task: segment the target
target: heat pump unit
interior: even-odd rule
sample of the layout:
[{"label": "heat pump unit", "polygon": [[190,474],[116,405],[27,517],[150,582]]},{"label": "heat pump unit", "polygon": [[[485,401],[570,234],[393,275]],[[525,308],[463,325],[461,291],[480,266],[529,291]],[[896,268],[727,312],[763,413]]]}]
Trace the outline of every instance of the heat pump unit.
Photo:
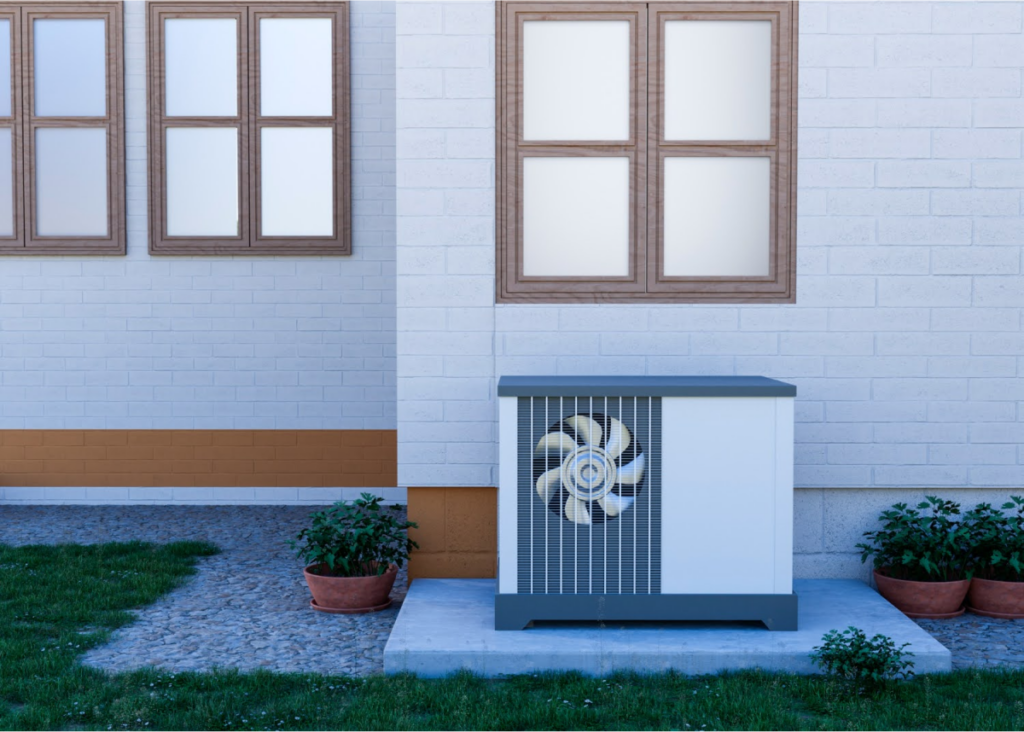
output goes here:
[{"label": "heat pump unit", "polygon": [[762,377],[505,377],[498,384],[500,424],[499,547],[495,624],[498,630],[522,629],[534,621],[594,621],[752,620],[775,630],[796,630],[797,599],[792,590],[793,470],[793,385]]}]

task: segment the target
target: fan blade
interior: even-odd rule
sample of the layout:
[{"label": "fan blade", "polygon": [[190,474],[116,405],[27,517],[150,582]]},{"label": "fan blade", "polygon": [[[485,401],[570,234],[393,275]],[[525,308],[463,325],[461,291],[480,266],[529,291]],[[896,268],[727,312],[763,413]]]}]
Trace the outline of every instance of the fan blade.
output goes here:
[{"label": "fan blade", "polygon": [[614,418],[610,418],[609,431],[604,449],[613,460],[618,457],[631,445],[631,437],[628,429],[618,420]]},{"label": "fan blade", "polygon": [[601,507],[609,517],[614,517],[619,515],[629,508],[634,499],[631,497],[623,497],[611,492],[597,500]]},{"label": "fan blade", "polygon": [[645,455],[642,453],[627,465],[617,469],[616,480],[618,484],[634,485],[640,482],[644,475]]},{"label": "fan blade", "polygon": [[566,518],[575,523],[582,524],[591,524],[590,516],[585,503],[581,500],[573,497],[569,497],[566,502],[564,511]]},{"label": "fan blade", "polygon": [[553,432],[546,434],[538,443],[534,453],[549,451],[554,451],[564,455],[574,450],[579,446],[569,435],[562,432]]},{"label": "fan blade", "polygon": [[566,421],[577,433],[583,440],[585,444],[596,447],[600,446],[603,434],[603,430],[599,424],[588,416],[582,415],[575,415]]},{"label": "fan blade", "polygon": [[552,496],[559,485],[560,479],[560,468],[556,468],[543,473],[538,479],[536,485],[536,490],[542,501],[546,504],[549,502]]}]

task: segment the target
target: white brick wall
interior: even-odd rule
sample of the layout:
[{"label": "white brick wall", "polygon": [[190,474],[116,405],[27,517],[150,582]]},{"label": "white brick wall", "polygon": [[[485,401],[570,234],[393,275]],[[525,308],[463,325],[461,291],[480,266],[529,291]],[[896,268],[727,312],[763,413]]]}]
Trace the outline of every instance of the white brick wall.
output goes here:
[{"label": "white brick wall", "polygon": [[[1024,305],[1024,275],[1021,271],[1024,101],[1021,97],[1024,44],[1022,2],[804,3],[801,12],[798,304],[781,306],[613,305],[494,305],[493,3],[400,3],[398,10],[398,364],[400,484],[407,485],[495,485],[496,476],[495,380],[501,374],[550,373],[759,373],[798,384],[796,483],[809,489],[1024,486],[1024,433],[1021,310]],[[827,523],[820,506],[801,515]],[[820,505],[828,491],[801,492]],[[894,500],[904,493],[870,492]]]},{"label": "white brick wall", "polygon": [[394,3],[360,0],[351,4],[354,249],[352,257],[150,257],[147,251],[145,12],[142,0],[125,2],[128,241],[127,257],[0,257],[0,428],[311,428],[394,429],[394,394]]}]

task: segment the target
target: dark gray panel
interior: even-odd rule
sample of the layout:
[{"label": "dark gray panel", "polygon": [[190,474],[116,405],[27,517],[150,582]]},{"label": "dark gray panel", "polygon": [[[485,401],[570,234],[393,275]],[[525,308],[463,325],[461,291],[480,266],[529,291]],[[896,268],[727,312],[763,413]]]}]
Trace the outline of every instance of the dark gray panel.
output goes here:
[{"label": "dark gray panel", "polygon": [[[597,397],[547,398],[522,398],[518,406],[518,475],[517,520],[518,541],[517,574],[519,592],[543,594],[610,593],[650,594],[660,592],[661,560],[661,400],[657,398]],[[643,460],[643,478],[635,485],[616,484],[613,492],[631,503],[619,516],[606,516],[598,502],[587,502],[591,523],[577,524],[564,517],[563,507],[570,494],[561,484],[546,503],[537,492],[537,480],[545,473],[559,468],[562,460],[534,451],[543,436],[559,432],[578,440],[578,434],[564,421],[575,415],[593,416],[607,430],[609,418],[622,422],[630,436],[630,444],[614,462],[621,467]]]},{"label": "dark gray panel", "polygon": [[495,630],[522,630],[533,621],[761,621],[770,630],[788,631],[797,630],[797,595],[749,594],[697,595],[541,595],[497,594],[495,598]]},{"label": "dark gray panel", "polygon": [[796,395],[795,385],[759,376],[515,376],[501,376],[498,385],[498,396],[577,397],[791,397]]}]

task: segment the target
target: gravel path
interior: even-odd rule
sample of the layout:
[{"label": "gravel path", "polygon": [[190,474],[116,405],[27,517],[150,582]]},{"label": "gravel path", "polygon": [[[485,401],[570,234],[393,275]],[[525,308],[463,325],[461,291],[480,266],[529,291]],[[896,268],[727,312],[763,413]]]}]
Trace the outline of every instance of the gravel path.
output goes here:
[{"label": "gravel path", "polygon": [[[111,643],[86,654],[84,663],[114,671],[153,665],[173,671],[227,668],[317,672],[328,674],[370,675],[383,672],[383,650],[407,588],[406,573],[402,569],[393,592],[394,604],[384,612],[358,616],[326,615],[309,609],[309,594],[301,574],[301,563],[289,549],[286,541],[302,528],[315,506],[0,506],[0,542],[17,545],[32,543],[96,543],[137,539],[161,543],[189,539],[210,541],[222,548],[222,554],[200,560],[197,575],[183,586],[137,613],[139,621],[116,632]],[[951,620],[917,620],[918,624],[952,651],[954,667],[1024,667],[1024,621],[998,620],[968,614]]]},{"label": "gravel path", "polygon": [[199,560],[197,575],[159,601],[137,612],[138,621],[115,632],[111,643],[86,653],[84,663],[114,672],[150,665],[176,671],[228,668],[366,675],[383,673],[383,650],[407,589],[406,570],[400,571],[392,596],[393,607],[378,613],[351,616],[322,614],[309,608],[310,595],[301,574],[302,565],[286,542],[304,526],[315,506],[0,506],[0,542],[16,545],[32,543],[97,543],[135,539],[161,543],[183,540],[208,540],[223,549],[220,555]]},{"label": "gravel path", "polygon": [[942,620],[916,619],[918,624],[952,652],[954,668],[985,668],[1008,667],[1024,668],[1024,620],[1009,620],[988,618],[968,613],[955,618]]}]

